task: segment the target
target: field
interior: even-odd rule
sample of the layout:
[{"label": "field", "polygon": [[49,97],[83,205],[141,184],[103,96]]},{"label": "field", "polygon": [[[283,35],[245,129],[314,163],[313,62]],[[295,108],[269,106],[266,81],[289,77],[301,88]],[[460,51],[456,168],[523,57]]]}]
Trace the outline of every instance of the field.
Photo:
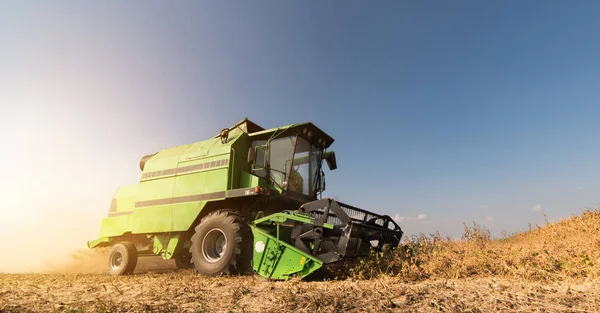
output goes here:
[{"label": "field", "polygon": [[250,276],[206,278],[195,274],[190,270],[178,271],[171,265],[151,259],[142,260],[134,276],[112,277],[103,273],[105,250],[97,253],[83,252],[76,254],[71,262],[53,266],[46,274],[0,274],[0,312],[389,312],[600,312],[600,211],[585,211],[581,215],[493,240],[487,230],[477,225],[466,226],[462,240],[453,240],[436,235],[422,235],[406,238],[401,248],[389,253],[378,254],[352,264],[343,264],[329,270],[328,278],[312,281],[269,282]]}]

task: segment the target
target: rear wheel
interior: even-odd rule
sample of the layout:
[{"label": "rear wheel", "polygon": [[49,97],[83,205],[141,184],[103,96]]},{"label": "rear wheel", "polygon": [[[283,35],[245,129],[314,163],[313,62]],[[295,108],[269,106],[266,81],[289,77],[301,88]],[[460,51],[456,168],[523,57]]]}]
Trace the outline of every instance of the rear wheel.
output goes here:
[{"label": "rear wheel", "polygon": [[108,261],[109,273],[113,275],[124,275],[132,273],[136,266],[138,257],[137,254],[137,250],[134,244],[130,242],[120,242],[113,246],[109,254]]},{"label": "rear wheel", "polygon": [[239,212],[222,210],[209,213],[195,229],[195,233],[192,237],[192,246],[190,250],[192,254],[193,263],[197,271],[204,275],[211,276],[222,274],[242,274],[248,272],[250,268],[251,257],[252,237],[249,229],[242,216]]}]

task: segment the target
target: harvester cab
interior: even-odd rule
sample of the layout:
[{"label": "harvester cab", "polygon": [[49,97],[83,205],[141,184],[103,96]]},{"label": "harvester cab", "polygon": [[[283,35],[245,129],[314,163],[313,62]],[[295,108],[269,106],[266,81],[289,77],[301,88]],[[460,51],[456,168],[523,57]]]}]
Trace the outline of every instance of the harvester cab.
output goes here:
[{"label": "harvester cab", "polygon": [[[207,276],[248,272],[254,268],[259,274],[274,279],[286,279],[295,275],[304,277],[321,265],[341,260],[348,256],[365,254],[369,243],[377,249],[387,244],[394,248],[402,235],[400,228],[390,218],[329,200],[318,200],[325,189],[323,162],[332,170],[338,168],[334,151],[326,151],[335,140],[311,123],[295,124],[266,130],[245,118],[230,128],[226,128],[210,139],[165,149],[143,157],[140,161],[141,177],[138,183],[119,187],[113,196],[107,216],[101,221],[99,238],[88,242],[88,248],[111,247],[108,262],[110,273],[116,275],[129,274],[135,269],[138,256],[160,255],[167,260],[174,259],[179,268],[193,268]],[[291,264],[297,260],[286,257],[273,257],[272,253],[299,256],[303,263]],[[258,252],[261,245],[265,246],[268,256]]]},{"label": "harvester cab", "polygon": [[337,167],[334,151],[325,151],[335,140],[329,136],[311,123],[303,123],[250,134],[252,144],[248,152],[248,161],[251,165],[253,175],[267,180],[271,186],[284,196],[303,201],[315,200],[325,189],[324,172],[321,167],[324,159],[332,171]]}]

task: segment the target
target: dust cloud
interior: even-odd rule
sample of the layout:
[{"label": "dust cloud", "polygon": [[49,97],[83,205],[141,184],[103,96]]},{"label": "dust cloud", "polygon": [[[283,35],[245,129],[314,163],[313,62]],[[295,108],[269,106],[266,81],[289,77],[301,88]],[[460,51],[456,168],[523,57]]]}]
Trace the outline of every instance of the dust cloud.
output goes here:
[{"label": "dust cloud", "polygon": [[68,255],[61,258],[56,258],[48,262],[41,267],[38,272],[45,273],[103,273],[107,271],[109,248],[98,248],[100,249],[81,250],[77,250]]},{"label": "dust cloud", "polygon": [[[103,248],[89,249],[86,245],[88,241],[98,238],[101,220],[106,216],[108,207],[114,191],[115,185],[110,183],[105,183],[106,189],[86,190],[81,187],[76,192],[65,188],[64,192],[43,195],[39,192],[35,192],[39,197],[24,198],[20,203],[15,203],[11,206],[21,210],[0,210],[0,238],[2,238],[4,255],[0,260],[0,273],[107,273],[109,248]],[[138,270],[156,270],[173,268],[173,261],[166,261],[159,257],[141,257],[138,263]]]},{"label": "dust cloud", "polygon": [[[98,238],[101,220],[106,216],[106,210],[100,205],[110,201],[112,195],[110,191],[105,191],[95,196],[89,195],[82,199],[72,199],[68,205],[53,205],[41,206],[44,210],[37,210],[26,205],[19,211],[0,211],[0,236],[3,240],[7,252],[4,257],[0,259],[0,273],[107,273],[109,248],[102,248],[88,249],[86,242]],[[159,270],[174,268],[174,262],[164,260],[160,257],[140,257],[138,263],[137,271]],[[62,198],[68,195],[57,195]],[[93,201],[98,204],[92,206]],[[45,200],[52,199],[48,196]],[[104,195],[106,199],[100,199]],[[10,212],[11,216],[5,216]],[[34,198],[31,202],[36,202]]]},{"label": "dust cloud", "polygon": [[[95,249],[77,250],[65,257],[48,262],[36,272],[43,273],[79,274],[90,274],[107,273],[108,269],[108,256],[111,248],[99,248]],[[173,260],[165,260],[158,256],[146,256],[138,259],[138,263],[135,272],[159,271],[158,272],[173,270],[177,268]]]},{"label": "dust cloud", "polygon": [[[125,142],[137,143],[132,139],[115,142],[108,140],[110,134],[97,135],[81,125],[81,119],[74,116],[72,110],[51,106],[55,112],[44,107],[28,110],[15,111],[7,122],[7,138],[2,139],[0,170],[7,178],[0,187],[0,236],[4,256],[0,258],[0,273],[44,272],[50,265],[59,268],[56,264],[68,263],[74,260],[78,261],[82,270],[93,270],[97,255],[100,260],[102,253],[88,251],[87,242],[98,238],[102,218],[106,217],[111,200],[118,186],[139,182],[140,171],[138,164],[139,158],[147,151],[155,151],[156,148],[123,146]],[[110,154],[106,151],[119,151]]]},{"label": "dust cloud", "polygon": [[[102,259],[103,251],[89,250],[85,243],[98,237],[101,219],[106,215],[106,210],[100,208],[102,203],[107,201],[98,199],[107,192],[102,192],[97,195],[78,199],[75,192],[71,193],[70,188],[66,188],[62,191],[53,193],[43,189],[56,189],[56,185],[42,183],[32,188],[24,188],[20,190],[31,192],[30,196],[21,198],[10,206],[11,210],[4,210],[0,212],[0,238],[3,238],[5,257],[0,258],[0,273],[39,272],[47,270],[49,266],[77,260],[81,264],[94,263],[96,259]],[[110,192],[106,197],[110,200]]]}]

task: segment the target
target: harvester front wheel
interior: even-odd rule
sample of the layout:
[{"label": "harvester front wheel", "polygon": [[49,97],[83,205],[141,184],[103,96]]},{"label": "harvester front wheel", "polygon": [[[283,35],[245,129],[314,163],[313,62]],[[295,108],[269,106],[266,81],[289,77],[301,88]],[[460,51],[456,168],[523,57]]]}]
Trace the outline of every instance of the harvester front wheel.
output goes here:
[{"label": "harvester front wheel", "polygon": [[134,244],[130,242],[120,242],[113,246],[109,254],[108,261],[109,269],[109,273],[113,275],[124,275],[132,273],[136,266],[138,257],[137,254],[137,250]]},{"label": "harvester front wheel", "polygon": [[249,270],[251,257],[251,247],[252,237],[249,228],[240,213],[233,211],[226,211],[223,210],[210,213],[202,219],[200,223],[195,229],[195,233],[192,237],[192,244],[191,251],[194,265],[197,271],[208,276],[215,276],[221,274],[242,274]]}]

